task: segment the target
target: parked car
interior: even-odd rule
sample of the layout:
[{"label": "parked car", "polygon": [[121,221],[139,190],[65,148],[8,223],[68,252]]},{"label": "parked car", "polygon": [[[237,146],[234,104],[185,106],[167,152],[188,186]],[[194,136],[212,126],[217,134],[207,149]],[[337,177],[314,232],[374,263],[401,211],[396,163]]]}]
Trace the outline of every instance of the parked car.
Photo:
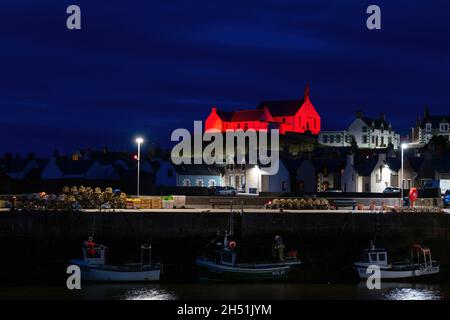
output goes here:
[{"label": "parked car", "polygon": [[447,190],[444,195],[443,198],[444,207],[446,207],[450,206],[450,190]]},{"label": "parked car", "polygon": [[224,196],[236,196],[237,192],[237,191],[234,187],[226,186],[216,186],[210,188],[211,192],[213,195]]},{"label": "parked car", "polygon": [[386,187],[383,191],[383,193],[401,193],[401,192],[400,188],[394,187]]},{"label": "parked car", "polygon": [[330,193],[334,193],[339,192],[337,193],[342,192],[342,190],[330,188],[326,190],[323,192]]}]

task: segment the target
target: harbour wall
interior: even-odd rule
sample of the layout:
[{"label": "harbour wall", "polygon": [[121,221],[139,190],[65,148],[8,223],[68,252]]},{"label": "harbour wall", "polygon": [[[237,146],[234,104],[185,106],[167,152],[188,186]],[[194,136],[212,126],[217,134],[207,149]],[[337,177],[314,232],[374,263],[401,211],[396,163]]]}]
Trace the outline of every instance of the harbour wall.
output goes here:
[{"label": "harbour wall", "polygon": [[195,278],[194,260],[196,256],[215,235],[217,231],[233,230],[238,246],[240,260],[260,259],[270,256],[274,235],[280,235],[284,238],[287,249],[297,249],[303,262],[302,270],[298,275],[298,281],[349,281],[354,275],[351,264],[361,257],[362,250],[368,246],[371,240],[375,240],[378,246],[383,246],[389,249],[390,258],[394,260],[402,258],[411,244],[420,243],[431,247],[433,258],[441,262],[441,281],[450,282],[450,215],[426,213],[381,213],[346,211],[297,211],[255,210],[234,211],[232,219],[229,210],[180,210],[162,210],[107,212],[0,212],[0,249],[2,253],[2,261],[0,265],[0,283],[16,283],[15,275],[25,282],[37,280],[44,282],[65,277],[63,266],[72,258],[80,257],[80,243],[93,233],[96,241],[109,246],[109,256],[112,261],[130,261],[140,256],[139,247],[141,243],[153,243],[153,257],[164,261],[167,266],[167,274],[170,281],[190,281]]}]

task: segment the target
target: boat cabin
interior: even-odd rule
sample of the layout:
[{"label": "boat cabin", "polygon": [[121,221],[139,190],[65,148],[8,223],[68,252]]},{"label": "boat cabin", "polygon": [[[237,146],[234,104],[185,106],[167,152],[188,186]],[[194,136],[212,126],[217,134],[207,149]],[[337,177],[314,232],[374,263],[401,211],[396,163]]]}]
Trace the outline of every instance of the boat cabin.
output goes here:
[{"label": "boat cabin", "polygon": [[387,252],[385,249],[381,249],[373,247],[369,249],[365,249],[363,253],[363,262],[372,264],[381,265],[388,265]]},{"label": "boat cabin", "polygon": [[83,247],[82,249],[83,253],[83,258],[88,264],[105,265],[107,247],[103,246],[96,246],[92,248]]},{"label": "boat cabin", "polygon": [[237,262],[236,255],[237,255],[234,249],[226,248],[222,248],[224,249],[218,250],[217,255],[217,262],[223,265],[230,266],[235,266]]},{"label": "boat cabin", "polygon": [[421,245],[415,244],[411,246],[410,257],[412,263],[415,264],[424,264],[427,266],[432,266],[433,264],[431,256],[431,250],[427,247],[422,247]]}]

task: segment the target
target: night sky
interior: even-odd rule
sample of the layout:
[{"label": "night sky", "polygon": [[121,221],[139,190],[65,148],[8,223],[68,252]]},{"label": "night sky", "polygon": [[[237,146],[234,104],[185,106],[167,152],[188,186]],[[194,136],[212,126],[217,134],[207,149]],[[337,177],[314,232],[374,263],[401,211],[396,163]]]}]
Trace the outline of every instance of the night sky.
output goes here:
[{"label": "night sky", "polygon": [[[450,4],[449,0],[435,1],[299,1],[262,0],[246,1],[158,1],[2,0],[0,6],[0,152],[49,154],[56,148],[65,153],[85,147],[118,150],[134,148],[133,137],[140,132],[150,142],[168,146],[172,129],[183,127],[192,130],[194,120],[204,120],[213,105],[225,110],[252,108],[262,100],[299,98],[303,96],[305,83],[310,82],[312,100],[322,118],[322,129],[345,129],[354,117],[354,112],[359,109],[372,116],[384,112],[397,130],[405,134],[427,105],[433,113],[450,113]],[[82,31],[71,31],[66,28],[66,7],[71,4],[80,5],[82,13]],[[366,28],[366,7],[376,3],[382,8],[382,30],[370,31]]]}]

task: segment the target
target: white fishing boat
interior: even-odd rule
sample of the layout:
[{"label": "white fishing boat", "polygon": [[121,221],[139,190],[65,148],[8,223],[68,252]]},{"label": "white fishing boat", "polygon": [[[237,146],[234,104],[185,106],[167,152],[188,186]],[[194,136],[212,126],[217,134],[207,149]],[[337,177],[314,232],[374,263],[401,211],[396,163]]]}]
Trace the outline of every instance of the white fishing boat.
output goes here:
[{"label": "white fishing boat", "polygon": [[431,258],[431,251],[429,248],[418,245],[411,246],[410,254],[407,260],[398,262],[389,263],[388,258],[387,249],[377,248],[372,244],[371,247],[363,251],[363,261],[355,262],[354,265],[360,279],[366,279],[373,274],[371,272],[367,272],[369,266],[377,265],[380,269],[381,280],[388,279],[422,278],[428,276],[434,275],[439,273],[440,269],[439,263]]},{"label": "white fishing boat", "polygon": [[281,237],[276,238],[278,242],[274,247],[274,252],[276,259],[272,261],[245,263],[237,263],[237,254],[235,250],[236,242],[228,240],[228,234],[226,234],[223,243],[217,243],[213,255],[202,255],[197,257],[196,262],[199,274],[201,280],[210,281],[274,281],[288,278],[289,273],[292,267],[300,265],[301,261],[298,259],[296,250],[290,251],[286,257],[284,254],[284,246],[281,241]]},{"label": "white fishing boat", "polygon": [[78,259],[70,260],[70,263],[79,266],[81,270],[81,279],[87,281],[110,282],[150,282],[159,281],[160,279],[162,264],[158,262],[152,262],[151,257],[151,245],[141,245],[141,261],[137,263],[132,263],[116,265],[106,264],[106,257],[107,247],[102,245],[98,245],[93,242],[91,238],[82,246],[83,255],[83,259]]}]

